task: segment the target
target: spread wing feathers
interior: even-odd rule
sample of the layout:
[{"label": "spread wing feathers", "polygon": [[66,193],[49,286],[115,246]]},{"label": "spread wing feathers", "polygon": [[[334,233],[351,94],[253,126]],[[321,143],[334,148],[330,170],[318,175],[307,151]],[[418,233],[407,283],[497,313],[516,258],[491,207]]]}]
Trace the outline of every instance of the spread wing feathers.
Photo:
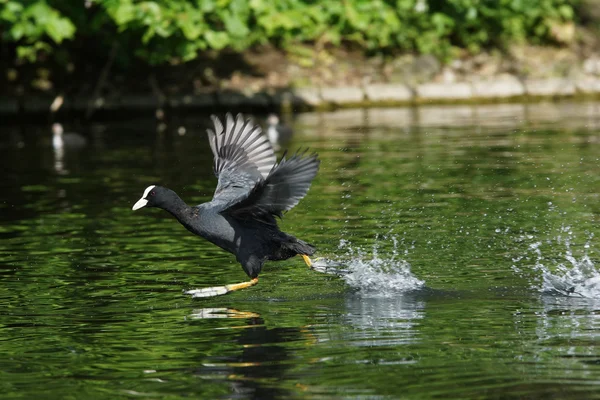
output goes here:
[{"label": "spread wing feathers", "polygon": [[247,198],[231,206],[227,211],[232,215],[238,217],[251,217],[271,222],[273,215],[281,217],[283,212],[292,209],[305,196],[309,189],[312,181],[316,175],[319,168],[320,161],[315,153],[307,156],[306,152],[296,153],[288,159],[284,155],[280,163],[275,166],[264,181],[259,181],[249,194]]},{"label": "spread wing feathers", "polygon": [[220,178],[223,171],[229,171],[231,176],[237,173],[253,175],[257,171],[264,180],[268,176],[276,161],[276,157],[269,141],[262,133],[260,126],[255,124],[249,119],[245,121],[242,115],[238,114],[235,120],[229,112],[225,119],[225,128],[217,116],[212,116],[215,130],[208,129],[209,143],[214,156],[213,170],[216,176]]}]

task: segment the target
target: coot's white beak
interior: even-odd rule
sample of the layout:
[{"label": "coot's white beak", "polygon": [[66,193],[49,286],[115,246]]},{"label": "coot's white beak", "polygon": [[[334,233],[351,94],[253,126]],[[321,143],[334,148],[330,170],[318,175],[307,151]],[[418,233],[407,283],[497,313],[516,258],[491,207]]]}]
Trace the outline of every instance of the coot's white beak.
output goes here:
[{"label": "coot's white beak", "polygon": [[148,202],[148,200],[141,198],[133,205],[132,210],[134,210],[134,211],[144,207]]},{"label": "coot's white beak", "polygon": [[144,192],[141,198],[133,205],[132,210],[137,210],[147,205],[148,201],[146,198],[149,194],[151,190],[155,188],[155,185],[150,185],[152,186],[147,187]]}]

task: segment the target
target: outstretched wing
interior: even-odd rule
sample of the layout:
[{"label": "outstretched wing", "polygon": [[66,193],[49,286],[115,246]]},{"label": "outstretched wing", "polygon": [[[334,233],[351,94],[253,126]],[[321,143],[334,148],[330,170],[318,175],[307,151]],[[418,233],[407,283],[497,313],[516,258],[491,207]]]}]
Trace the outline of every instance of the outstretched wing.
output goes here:
[{"label": "outstretched wing", "polygon": [[214,156],[213,170],[218,179],[218,184],[214,194],[214,199],[232,202],[246,198],[257,183],[264,180],[269,174],[276,162],[276,157],[268,140],[262,133],[260,126],[255,124],[250,120],[244,120],[242,115],[238,114],[235,121],[231,114],[227,114],[225,120],[225,127],[217,117],[213,116],[214,130],[208,129],[209,142]]},{"label": "outstretched wing", "polygon": [[228,208],[227,212],[236,217],[245,218],[249,217],[267,221],[273,221],[273,216],[282,216],[283,212],[292,209],[305,196],[309,189],[312,181],[318,172],[320,161],[316,154],[296,153],[288,159],[284,155],[280,163],[276,165],[265,179],[258,182],[246,198]]}]

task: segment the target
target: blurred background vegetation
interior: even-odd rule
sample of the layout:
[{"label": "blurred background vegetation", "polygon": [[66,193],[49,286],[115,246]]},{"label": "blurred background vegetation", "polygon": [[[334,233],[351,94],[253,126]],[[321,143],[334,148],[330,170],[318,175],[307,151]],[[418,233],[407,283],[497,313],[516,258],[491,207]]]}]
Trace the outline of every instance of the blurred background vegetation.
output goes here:
[{"label": "blurred background vegetation", "polygon": [[[97,80],[96,92],[111,85],[114,92],[144,81],[144,88],[139,92],[181,91],[183,87],[244,89],[254,85],[253,91],[266,87],[304,86],[338,84],[357,85],[362,79],[395,81],[388,71],[401,69],[402,60],[387,66],[383,64],[403,55],[427,56],[442,64],[481,53],[496,54],[499,59],[517,46],[575,47],[581,24],[592,25],[599,20],[600,4],[594,0],[367,0],[173,0],[151,1],[127,0],[0,0],[0,86],[6,87],[4,95],[19,95],[31,90],[53,93],[85,93],[94,89],[87,83]],[[525,47],[516,68],[523,70],[531,52]],[[238,76],[266,77],[255,84]],[[551,55],[539,58],[542,66],[555,57]],[[595,50],[597,34],[588,34]],[[497,69],[513,73],[513,65]],[[412,70],[424,70],[417,61]],[[533,71],[540,70],[535,64],[526,68]],[[568,67],[573,64],[573,57],[567,58]],[[571,54],[584,53],[576,48]],[[319,71],[318,63],[326,65]]]},{"label": "blurred background vegetation", "polygon": [[180,63],[195,59],[201,51],[229,48],[238,52],[257,45],[270,44],[284,50],[299,43],[356,46],[368,53],[399,51],[408,51],[447,57],[456,47],[476,52],[485,47],[502,47],[511,42],[554,43],[562,41],[560,36],[575,19],[578,1],[568,0],[348,0],[336,1],[314,0],[183,0],[145,1],[123,0],[0,0],[0,21],[2,32],[2,56],[32,63],[50,56],[62,63],[67,64],[71,54],[91,49],[108,54],[115,41],[120,44],[119,62],[127,63],[137,59],[149,64]]}]

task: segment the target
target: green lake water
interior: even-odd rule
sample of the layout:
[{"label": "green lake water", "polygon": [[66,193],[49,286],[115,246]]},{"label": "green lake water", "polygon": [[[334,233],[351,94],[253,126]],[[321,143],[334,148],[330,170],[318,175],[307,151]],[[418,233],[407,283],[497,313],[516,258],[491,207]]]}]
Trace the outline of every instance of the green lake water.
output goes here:
[{"label": "green lake water", "polygon": [[232,255],[189,233],[166,212],[156,209],[130,210],[148,185],[159,184],[175,190],[189,205],[209,201],[216,185],[205,131],[210,121],[207,115],[173,117],[160,133],[153,118],[88,125],[64,120],[65,130],[76,130],[88,140],[85,148],[54,151],[49,126],[21,124],[0,126],[0,399],[248,398],[567,399],[600,399],[600,103],[561,103],[353,110],[299,115],[288,121],[295,131],[289,148],[308,147],[321,155],[321,168],[306,198],[281,221],[282,229],[318,246],[318,271],[310,271],[299,258],[265,265],[258,286],[216,298],[192,299],[184,290],[241,282],[248,279]]}]

